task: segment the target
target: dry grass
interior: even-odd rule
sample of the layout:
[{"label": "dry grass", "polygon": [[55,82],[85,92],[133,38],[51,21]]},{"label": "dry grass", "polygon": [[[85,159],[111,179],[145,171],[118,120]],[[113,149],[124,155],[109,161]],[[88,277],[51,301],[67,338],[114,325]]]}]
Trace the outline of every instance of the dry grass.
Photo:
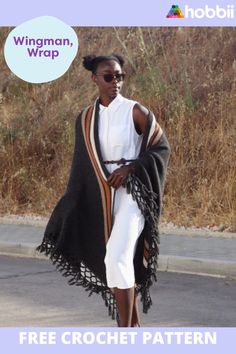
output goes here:
[{"label": "dry grass", "polygon": [[74,61],[69,71],[61,78],[53,82],[41,85],[28,84],[11,75],[4,62],[2,46],[10,28],[2,28],[0,32],[0,161],[1,171],[0,188],[1,192],[0,213],[35,213],[47,216],[58,199],[64,192],[70,167],[74,136],[74,120],[79,111],[96,97],[96,88],[89,81],[89,73],[82,68],[81,59],[83,55],[91,53],[101,54],[115,52],[125,55],[128,79],[123,92],[125,96],[138,100],[153,111],[169,139],[172,151],[165,192],[163,220],[170,221],[180,225],[191,225],[202,226],[223,224],[232,230],[236,230],[236,122],[235,118],[236,106],[236,28],[76,28],[80,43],[79,55]]}]

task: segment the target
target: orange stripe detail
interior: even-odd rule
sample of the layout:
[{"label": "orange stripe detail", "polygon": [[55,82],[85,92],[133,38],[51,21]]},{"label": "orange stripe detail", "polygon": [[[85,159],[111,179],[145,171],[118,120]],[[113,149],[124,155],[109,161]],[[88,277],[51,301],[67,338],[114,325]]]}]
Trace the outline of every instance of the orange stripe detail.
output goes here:
[{"label": "orange stripe detail", "polygon": [[93,147],[90,139],[91,123],[92,116],[94,107],[90,106],[87,111],[84,112],[84,116],[82,118],[82,126],[85,139],[86,146],[97,178],[99,185],[101,193],[103,210],[104,220],[104,225],[105,241],[107,242],[110,235],[111,230],[112,226],[111,209],[111,192],[110,188],[105,180],[102,175],[93,151],[94,147]]},{"label": "orange stripe detail", "polygon": [[106,218],[107,222],[108,232],[110,234],[112,226],[111,217],[111,192],[110,188],[101,173],[100,168],[94,154],[95,145],[93,148],[91,141],[90,141],[91,121],[93,110],[95,108],[91,107],[91,111],[90,109],[88,113],[89,117],[88,121],[89,123],[88,129],[87,131],[88,141],[90,145],[91,152],[93,163],[94,161],[94,166],[96,170],[103,187],[105,193],[106,207]]},{"label": "orange stripe detail", "polygon": [[143,255],[146,261],[148,260],[149,255],[149,251],[147,251],[144,247],[144,250]]},{"label": "orange stripe detail", "polygon": [[162,128],[160,126],[157,122],[156,125],[154,132],[149,141],[148,146],[149,146],[153,145],[154,141],[158,134],[160,129]]}]

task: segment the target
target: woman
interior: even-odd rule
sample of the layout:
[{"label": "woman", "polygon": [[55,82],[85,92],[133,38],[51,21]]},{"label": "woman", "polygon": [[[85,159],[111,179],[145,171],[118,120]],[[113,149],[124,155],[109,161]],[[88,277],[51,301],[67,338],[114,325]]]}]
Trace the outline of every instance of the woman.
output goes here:
[{"label": "woman", "polygon": [[125,76],[122,70],[124,62],[123,57],[116,55],[108,56],[85,56],[83,66],[92,73],[92,79],[98,89],[99,96],[93,104],[82,111],[76,121],[76,130],[75,147],[70,176],[66,192],[56,206],[48,223],[42,244],[36,249],[49,255],[63,275],[71,277],[69,284],[83,285],[87,290],[101,294],[112,318],[116,318],[120,327],[131,327],[140,326],[137,302],[137,296],[140,292],[143,305],[143,312],[147,312],[152,304],[149,289],[156,277],[159,236],[158,227],[165,176],[170,153],[170,148],[164,133],[151,112],[137,102],[125,98],[120,94]]}]

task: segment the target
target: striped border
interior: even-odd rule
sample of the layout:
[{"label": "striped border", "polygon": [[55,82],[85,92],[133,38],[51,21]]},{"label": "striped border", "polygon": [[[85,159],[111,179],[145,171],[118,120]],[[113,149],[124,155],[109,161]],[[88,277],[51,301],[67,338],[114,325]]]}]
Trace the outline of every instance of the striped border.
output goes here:
[{"label": "striped border", "polygon": [[114,194],[114,190],[108,186],[106,177],[102,169],[101,163],[100,163],[96,149],[94,137],[95,106],[93,105],[83,111],[81,119],[82,129],[87,150],[96,175],[101,194],[102,206],[103,210],[104,222],[104,230],[105,242],[107,243],[111,232],[112,226],[112,210]]},{"label": "striped border", "polygon": [[143,264],[146,269],[148,265],[149,251],[149,244],[145,238],[144,240],[144,244],[143,259]]},{"label": "striped border", "polygon": [[155,144],[159,141],[160,138],[163,133],[163,131],[162,129],[158,123],[155,119],[154,115],[152,118],[152,123],[148,138],[147,147],[151,146]]}]

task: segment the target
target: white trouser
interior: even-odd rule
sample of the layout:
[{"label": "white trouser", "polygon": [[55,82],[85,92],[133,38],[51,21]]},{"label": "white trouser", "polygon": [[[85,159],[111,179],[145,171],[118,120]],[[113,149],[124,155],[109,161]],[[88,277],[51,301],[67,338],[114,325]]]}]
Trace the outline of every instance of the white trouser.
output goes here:
[{"label": "white trouser", "polygon": [[105,262],[107,283],[109,288],[117,287],[123,289],[134,287],[135,282],[133,261],[138,239],[144,227],[144,218],[136,203],[132,198],[132,196],[127,194],[125,188],[121,187],[116,190],[114,205],[114,215],[113,213],[114,220],[113,227],[108,241],[106,247],[106,255],[104,260]]}]

